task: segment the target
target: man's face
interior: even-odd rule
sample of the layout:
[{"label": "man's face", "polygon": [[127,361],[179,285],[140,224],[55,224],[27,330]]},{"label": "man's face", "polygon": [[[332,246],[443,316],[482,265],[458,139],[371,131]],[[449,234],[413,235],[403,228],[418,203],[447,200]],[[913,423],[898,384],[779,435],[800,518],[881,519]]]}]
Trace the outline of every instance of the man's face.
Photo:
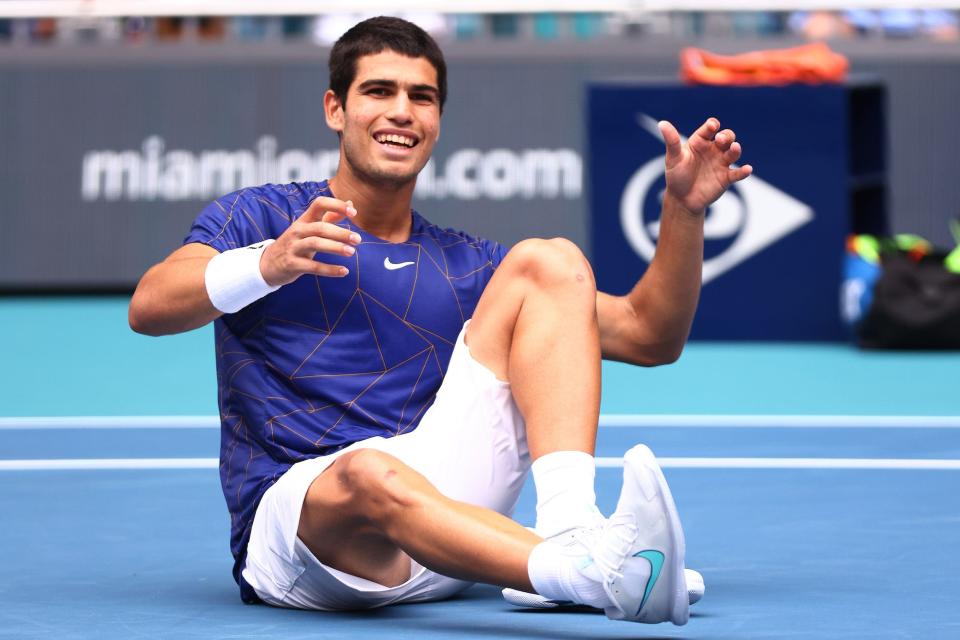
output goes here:
[{"label": "man's face", "polygon": [[345,109],[330,91],[324,99],[328,126],[341,133],[341,160],[356,177],[369,182],[397,187],[412,182],[429,159],[440,130],[440,104],[436,70],[426,58],[413,58],[388,50],[358,59],[356,75],[349,89]]}]

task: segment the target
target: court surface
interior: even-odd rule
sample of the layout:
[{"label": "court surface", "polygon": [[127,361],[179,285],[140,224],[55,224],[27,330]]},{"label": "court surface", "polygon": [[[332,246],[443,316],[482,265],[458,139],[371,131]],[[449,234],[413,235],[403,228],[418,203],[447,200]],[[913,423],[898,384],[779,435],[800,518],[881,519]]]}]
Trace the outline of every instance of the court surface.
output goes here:
[{"label": "court surface", "polygon": [[[661,459],[685,524],[689,565],[703,572],[708,589],[685,628],[612,622],[597,614],[522,611],[505,605],[494,587],[477,586],[451,601],[357,613],[315,613],[242,605],[229,572],[228,521],[215,467],[218,448],[211,332],[207,329],[161,340],[136,336],[126,328],[124,299],[0,299],[0,330],[6,339],[0,394],[0,638],[514,638],[960,638],[960,405],[956,388],[960,354],[864,353],[842,345],[693,343],[675,366],[647,370],[605,363],[597,490],[602,511],[612,510],[620,487],[619,456],[635,442],[647,442]],[[528,485],[515,516],[526,525],[533,522],[534,498]]]}]

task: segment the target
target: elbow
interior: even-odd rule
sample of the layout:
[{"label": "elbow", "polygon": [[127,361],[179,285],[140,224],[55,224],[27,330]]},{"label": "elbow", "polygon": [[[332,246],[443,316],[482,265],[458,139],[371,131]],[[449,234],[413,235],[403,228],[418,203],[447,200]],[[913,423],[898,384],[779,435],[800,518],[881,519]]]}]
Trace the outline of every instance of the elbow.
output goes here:
[{"label": "elbow", "polygon": [[681,343],[677,344],[668,344],[646,345],[634,352],[632,359],[633,364],[645,367],[653,367],[667,365],[675,363],[681,357],[685,343]]},{"label": "elbow", "polygon": [[136,333],[146,335],[151,335],[149,328],[149,323],[147,323],[143,313],[134,303],[132,299],[128,309],[128,322],[130,329]]},{"label": "elbow", "polygon": [[662,345],[657,355],[658,356],[657,365],[667,365],[672,364],[678,361],[682,354],[687,341],[683,339]]},{"label": "elbow", "polygon": [[652,366],[659,366],[672,364],[678,361],[682,353],[683,349],[682,344],[680,347],[669,350],[665,350],[659,354],[657,360]]},{"label": "elbow", "polygon": [[131,330],[138,334],[152,336],[159,335],[151,331],[149,326],[141,317],[134,314],[131,310],[128,314],[128,322]]},{"label": "elbow", "polygon": [[152,316],[149,305],[145,303],[143,294],[138,290],[131,299],[128,309],[128,324],[133,331],[139,334],[151,336],[158,336],[163,334],[158,329],[155,322],[151,320]]}]

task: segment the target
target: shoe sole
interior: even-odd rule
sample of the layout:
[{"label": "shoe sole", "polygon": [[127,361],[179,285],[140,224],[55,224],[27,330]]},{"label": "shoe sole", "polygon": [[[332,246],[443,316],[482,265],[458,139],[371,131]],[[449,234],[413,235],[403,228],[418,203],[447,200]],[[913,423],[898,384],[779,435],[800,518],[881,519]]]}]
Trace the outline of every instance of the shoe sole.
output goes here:
[{"label": "shoe sole", "polygon": [[[505,587],[502,591],[502,596],[507,603],[517,607],[532,609],[562,609],[566,610],[577,609],[588,609],[602,613],[602,609],[574,603],[570,601],[552,600],[534,593],[525,592]],[[692,569],[684,569],[685,582],[688,588],[688,602],[691,606],[702,600],[705,590],[702,575]]]},{"label": "shoe sole", "polygon": [[673,543],[674,552],[670,561],[671,570],[667,576],[661,575],[661,579],[668,578],[668,588],[672,596],[669,621],[681,626],[687,623],[689,618],[689,597],[684,573],[685,541],[677,510],[668,485],[656,458],[650,449],[644,445],[637,445],[626,453],[624,461],[626,466],[628,459],[631,467],[638,471],[652,474],[657,486],[657,495],[663,509],[669,519],[669,534]]}]

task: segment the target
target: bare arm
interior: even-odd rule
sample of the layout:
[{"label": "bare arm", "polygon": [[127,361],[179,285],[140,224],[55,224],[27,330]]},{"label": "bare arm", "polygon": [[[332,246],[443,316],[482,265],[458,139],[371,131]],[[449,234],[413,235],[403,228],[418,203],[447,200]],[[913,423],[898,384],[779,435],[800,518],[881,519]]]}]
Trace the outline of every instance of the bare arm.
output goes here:
[{"label": "bare arm", "polygon": [[690,331],[700,292],[703,256],[703,225],[706,208],[720,197],[730,185],[749,176],[752,171],[750,166],[730,168],[740,157],[741,149],[732,130],[720,130],[720,122],[710,117],[684,145],[676,129],[667,122],[659,123],[666,147],[666,168],[667,190],[664,197],[660,233],[655,256],[643,276],[627,295],[618,297],[598,292],[597,307],[602,351],[605,358],[649,366],[673,362],[679,357]]},{"label": "bare arm", "polygon": [[[140,281],[131,301],[128,313],[129,324],[134,331],[149,335],[163,335],[183,332],[203,326],[223,314],[211,302],[206,290],[205,275],[208,264],[219,252],[205,244],[191,243],[176,250],[162,262],[150,268]],[[347,274],[346,268],[317,261],[313,257],[319,252],[341,255],[353,255],[361,236],[334,224],[346,217],[355,217],[356,211],[351,203],[321,196],[272,244],[263,251],[259,265],[262,278],[272,286],[285,285],[306,273],[330,277],[341,277]]]},{"label": "bare arm", "polygon": [[221,312],[214,308],[206,292],[204,276],[207,263],[219,253],[210,246],[194,243],[179,248],[162,262],[150,268],[141,279],[131,300],[128,312],[129,324],[134,331],[150,335],[163,335],[183,332],[200,327],[220,316]]}]

